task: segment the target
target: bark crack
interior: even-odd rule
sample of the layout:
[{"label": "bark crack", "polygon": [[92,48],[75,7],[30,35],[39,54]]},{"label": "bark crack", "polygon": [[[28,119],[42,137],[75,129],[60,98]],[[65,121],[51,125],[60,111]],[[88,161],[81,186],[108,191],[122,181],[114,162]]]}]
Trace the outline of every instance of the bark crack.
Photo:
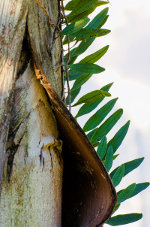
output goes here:
[{"label": "bark crack", "polygon": [[21,52],[19,61],[18,66],[16,78],[17,80],[22,74],[23,76],[23,74],[25,71],[31,58],[31,49],[29,44],[28,35],[27,23],[26,22],[26,27],[24,36],[23,41]]}]

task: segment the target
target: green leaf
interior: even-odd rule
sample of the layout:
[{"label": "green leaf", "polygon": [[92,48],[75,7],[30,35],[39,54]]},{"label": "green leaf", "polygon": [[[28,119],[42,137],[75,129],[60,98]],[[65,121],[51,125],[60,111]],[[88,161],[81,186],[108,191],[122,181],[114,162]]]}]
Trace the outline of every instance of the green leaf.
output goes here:
[{"label": "green leaf", "polygon": [[120,109],[118,110],[107,119],[96,131],[93,136],[91,140],[92,144],[94,142],[96,142],[102,139],[102,137],[108,134],[108,133],[114,126],[120,118],[122,116],[123,112],[123,111],[124,110]]},{"label": "green leaf", "polygon": [[[99,96],[99,100],[94,102],[95,103],[85,103],[79,110],[76,116],[76,118],[84,115],[85,114],[89,113],[97,107],[99,103],[103,101],[104,97],[104,96],[100,97]],[[113,83],[109,83],[111,84],[108,84],[101,88],[100,90],[106,91],[108,92],[111,87]]]},{"label": "green leaf", "polygon": [[98,1],[97,3],[97,7],[98,6],[104,5],[109,3],[109,1]]},{"label": "green leaf", "polygon": [[120,155],[118,154],[114,155],[113,156],[113,160],[114,160]]},{"label": "green leaf", "polygon": [[92,74],[86,74],[88,73],[84,74],[78,78],[76,80],[73,85],[72,90],[71,88],[72,91],[77,89],[80,88],[81,88],[81,86],[85,83],[91,78]]},{"label": "green leaf", "polygon": [[124,176],[125,170],[125,165],[124,164],[120,166],[115,173],[112,178],[111,177],[114,186],[116,187],[121,181]]},{"label": "green leaf", "polygon": [[[75,96],[74,90],[82,89],[81,88],[81,86],[91,78],[92,74],[84,74],[77,79],[76,80],[73,85],[72,89],[71,90],[71,94],[73,94],[73,99],[71,100],[75,99],[75,98],[78,94],[77,92]],[[100,99],[100,97],[98,96],[94,98],[92,98],[94,99],[90,101],[91,105],[93,102],[98,102],[96,101]],[[103,94],[103,98],[105,94],[105,96],[109,96],[111,95],[107,92],[106,92],[104,93]]]},{"label": "green leaf", "polygon": [[[135,169],[143,162],[144,158],[143,157],[141,158],[135,159],[131,161],[124,163],[123,166],[125,166],[125,171],[124,176],[125,176],[129,173]],[[117,171],[122,165],[119,166],[112,171],[110,175],[111,178],[113,178],[113,177]]]},{"label": "green leaf", "polygon": [[102,160],[103,158],[104,157],[107,146],[107,140],[106,136],[104,136],[99,144],[97,151],[98,156],[99,156]]},{"label": "green leaf", "polygon": [[132,213],[130,214],[126,214],[114,216],[109,219],[106,223],[112,226],[122,225],[132,223],[137,221],[141,219],[142,218],[142,214],[140,213]]},{"label": "green leaf", "polygon": [[83,28],[85,29],[81,29],[78,33],[75,34],[75,39],[79,41],[82,40],[92,38],[99,37],[109,34],[111,31],[107,29],[99,29],[101,30],[93,29],[89,29]]},{"label": "green leaf", "polygon": [[79,78],[81,76],[86,75],[83,73],[70,70],[69,73],[69,81],[75,80]]},{"label": "green leaf", "polygon": [[93,130],[87,134],[88,137],[91,142],[91,139],[97,129],[97,128]]},{"label": "green leaf", "polygon": [[67,18],[69,22],[73,22],[85,17],[86,16],[93,12],[97,6],[97,0],[92,0],[88,1],[81,1],[77,4],[76,5],[72,11],[67,17]]},{"label": "green leaf", "polygon": [[65,7],[65,10],[70,10],[70,11],[74,10],[77,5],[78,3],[79,5],[79,0],[72,0],[70,1],[69,1]]},{"label": "green leaf", "polygon": [[83,28],[90,20],[88,17],[86,17],[82,19],[73,23],[72,23],[66,27],[65,27],[61,33],[61,35],[69,35],[77,32]]},{"label": "green leaf", "polygon": [[106,70],[98,65],[90,63],[75,63],[77,64],[68,65],[67,67],[71,68],[71,69],[76,71],[79,72],[94,74],[97,74],[103,72],[104,70]]},{"label": "green leaf", "polygon": [[92,29],[90,28],[95,29],[99,29],[104,23],[104,22],[106,19],[108,12],[108,7],[104,9],[100,12],[100,13],[96,15],[92,21],[86,26],[86,29]]},{"label": "green leaf", "polygon": [[86,57],[79,62],[81,63],[94,63],[98,61],[107,51],[109,47],[108,45],[104,47],[92,54]]},{"label": "green leaf", "polygon": [[[71,102],[72,104],[74,100],[79,93],[81,89],[82,88],[78,88],[78,89],[71,91]],[[68,96],[66,99],[66,105],[68,105]]]},{"label": "green leaf", "polygon": [[88,93],[80,98],[73,106],[76,106],[83,103],[92,103],[98,100],[99,100],[99,95],[100,97],[103,96],[110,96],[110,93],[109,93],[105,91],[99,90],[94,90],[96,91],[91,91],[93,92]]},{"label": "green leaf", "polygon": [[120,129],[110,141],[109,140],[108,146],[110,146],[110,144],[113,148],[114,153],[115,153],[117,149],[118,149],[126,135],[130,124],[130,121],[128,121],[124,126],[120,128]]},{"label": "green leaf", "polygon": [[104,97],[105,96],[101,97],[100,98],[98,101],[91,103],[85,103],[79,110],[76,116],[74,117],[77,118],[84,115],[89,113],[97,107],[101,101],[102,97],[103,99]]},{"label": "green leaf", "polygon": [[117,193],[118,198],[117,203],[121,203],[130,198],[130,197],[133,193],[135,189],[136,185],[135,183],[134,183],[130,185],[126,188],[122,190]]},{"label": "green leaf", "polygon": [[115,206],[114,211],[113,209],[113,214],[119,209],[120,205],[118,202]]},{"label": "green leaf", "polygon": [[83,129],[85,132],[90,130],[94,128],[100,124],[105,118],[107,116],[114,106],[117,100],[117,99],[117,98],[110,101],[107,103],[102,107],[91,117],[89,119],[85,124],[83,128]]},{"label": "green leaf", "polygon": [[107,171],[108,173],[110,169],[111,169],[113,161],[113,150],[112,146],[109,146],[107,152],[106,153],[105,162],[104,160],[104,165]]},{"label": "green leaf", "polygon": [[[105,4],[108,4],[108,2],[101,1],[95,0],[90,1],[88,0],[89,1],[84,2],[86,1],[79,1],[79,4],[77,0],[76,5],[75,7],[74,7],[72,11],[67,17],[68,21],[71,22],[77,21],[80,20],[80,19],[85,17],[92,13],[97,7]],[[80,9],[79,7],[80,5]]]},{"label": "green leaf", "polygon": [[136,195],[147,188],[150,184],[149,182],[146,182],[137,184],[136,185],[134,192],[130,195],[129,199],[130,198]]},{"label": "green leaf", "polygon": [[[69,64],[73,64],[73,63],[79,55],[83,54],[89,47],[93,42],[94,40],[94,38],[91,38],[87,40],[81,42],[78,47],[75,47],[75,48],[71,50],[70,54],[71,58]],[[66,62],[67,57],[68,59],[68,54],[64,56],[64,61]]]},{"label": "green leaf", "polygon": [[[81,2],[80,0],[71,0],[73,1],[69,1],[65,7],[65,10],[70,10],[71,11],[77,9],[75,8],[79,8],[78,7]],[[96,3],[98,6],[106,4],[108,4],[108,1],[97,1],[97,3]],[[84,3],[90,0],[84,0],[83,3],[86,4]]]},{"label": "green leaf", "polygon": [[[86,40],[85,40],[80,43],[78,47],[75,47],[72,51],[71,49],[70,56],[71,54],[71,59],[69,63],[71,64],[75,61],[77,57],[86,51],[93,42],[96,39],[94,38],[90,38]],[[108,17],[107,18],[108,8],[106,8],[100,12],[86,27],[88,29],[99,29],[104,23]],[[68,59],[68,54],[64,56],[64,61],[66,62],[67,57]]]}]

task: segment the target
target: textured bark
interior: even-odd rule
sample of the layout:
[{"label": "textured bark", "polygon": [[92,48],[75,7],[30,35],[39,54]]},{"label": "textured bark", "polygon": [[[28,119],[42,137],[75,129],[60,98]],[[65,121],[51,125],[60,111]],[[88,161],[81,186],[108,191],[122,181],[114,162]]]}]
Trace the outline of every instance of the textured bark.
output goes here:
[{"label": "textured bark", "polygon": [[[61,67],[61,42],[58,34],[60,18],[57,0],[2,0],[0,4],[1,25],[0,29],[0,46],[1,50],[0,61],[0,184],[2,184],[0,203],[0,226],[41,226],[58,227],[62,226],[67,227],[93,227],[98,226],[107,220],[112,212],[116,202],[116,193],[108,174],[85,134],[68,110],[61,98],[63,90],[62,86]],[[60,137],[63,141],[63,162],[61,157],[62,144]],[[63,194],[62,191],[62,178],[63,164],[64,162],[63,185]],[[57,123],[59,128],[60,136],[57,127]],[[63,195],[63,205],[61,209]],[[61,222],[61,213],[63,217]]]},{"label": "textured bark", "polygon": [[1,50],[0,55],[0,182],[1,186],[0,209],[0,226],[61,226],[61,208],[62,186],[62,174],[63,164],[61,156],[61,150],[62,144],[59,139],[59,135],[55,118],[52,112],[51,107],[44,90],[37,79],[35,75],[33,67],[34,61],[33,56],[47,76],[49,80],[60,97],[62,93],[61,62],[61,43],[59,38],[56,39],[57,31],[55,26],[51,26],[50,21],[56,24],[59,22],[58,4],[57,0],[50,1],[46,0],[39,1],[49,14],[50,19],[36,1],[14,0],[2,0],[0,4],[0,13],[1,17],[0,24],[0,46]]},{"label": "textured bark", "polygon": [[[10,115],[12,104],[12,93],[14,84],[14,80],[17,68],[17,64],[19,59],[25,28],[27,12],[23,5],[23,1],[8,1],[2,0],[0,4],[0,13],[1,17],[0,22],[0,188],[1,186],[1,182],[3,171],[5,157],[6,151],[6,145],[10,119]],[[24,8],[24,10],[20,9]],[[15,14],[14,12],[15,9]]]}]

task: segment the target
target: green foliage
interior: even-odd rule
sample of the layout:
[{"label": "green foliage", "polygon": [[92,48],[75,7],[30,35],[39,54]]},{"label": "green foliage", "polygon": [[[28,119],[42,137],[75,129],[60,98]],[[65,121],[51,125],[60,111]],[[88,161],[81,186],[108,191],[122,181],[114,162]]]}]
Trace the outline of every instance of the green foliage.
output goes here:
[{"label": "green foliage", "polygon": [[[99,96],[99,100],[94,102],[95,103],[87,103],[82,106],[79,110],[76,116],[76,118],[84,115],[89,113],[93,110],[103,101],[104,97],[104,96],[100,97]],[[100,89],[101,90],[108,92],[111,87],[113,83],[111,83],[105,86]]]},{"label": "green foliage", "polygon": [[[124,176],[125,176],[129,173],[135,169],[143,162],[144,158],[137,158],[139,159],[135,159],[131,161],[127,162],[123,164],[125,167],[125,171]],[[110,177],[113,178],[113,177],[118,170],[118,169],[123,165],[119,166],[116,168],[110,173]]]},{"label": "green foliage", "polygon": [[103,136],[107,135],[108,133],[114,126],[120,118],[122,116],[123,112],[123,111],[124,110],[120,109],[118,110],[109,117],[99,128],[97,128],[93,135],[91,139],[91,143],[93,143],[101,140]]},{"label": "green foliage", "polygon": [[87,17],[84,18],[76,22],[70,24],[69,26],[65,27],[66,28],[62,31],[61,35],[69,35],[77,32],[83,28],[83,27],[91,20]]},{"label": "green foliage", "polygon": [[114,99],[108,102],[102,107],[91,117],[90,117],[84,126],[83,129],[85,132],[91,130],[96,127],[102,122],[112,109],[115,104],[117,100],[118,99]]},{"label": "green foliage", "polygon": [[114,153],[115,153],[121,144],[125,137],[127,133],[130,123],[130,121],[129,121],[123,126],[122,126],[112,139],[109,141],[108,146],[110,146],[110,144],[113,148]]},{"label": "green foliage", "polygon": [[93,91],[81,97],[73,106],[75,106],[79,105],[83,103],[92,103],[99,100],[102,96],[106,96],[109,97],[110,95],[111,94],[107,92],[102,90],[97,90]]},{"label": "green foliage", "polygon": [[104,165],[107,171],[109,172],[110,168],[111,169],[113,162],[113,150],[112,146],[109,146],[107,151],[106,154],[104,162]]},{"label": "green foliage", "polygon": [[76,71],[76,72],[80,72],[94,74],[100,73],[104,71],[104,68],[101,67],[95,64],[89,63],[78,63],[76,64],[68,65],[69,68]]},{"label": "green foliage", "polygon": [[107,139],[105,135],[101,140],[101,141],[98,146],[97,153],[100,158],[103,159],[106,151],[107,145]]},{"label": "green foliage", "polygon": [[104,47],[92,54],[86,57],[79,62],[81,63],[94,63],[98,61],[107,51],[109,47],[108,45]]},{"label": "green foliage", "polygon": [[134,183],[130,185],[126,188],[122,190],[121,190],[117,193],[118,197],[117,203],[120,203],[132,197],[133,197],[142,191],[146,189],[149,185],[149,183],[147,182],[143,183],[136,184]]},{"label": "green foliage", "polygon": [[124,164],[120,166],[115,173],[112,178],[113,185],[116,187],[121,181],[124,176],[125,170],[125,165]]},{"label": "green foliage", "polygon": [[[95,63],[103,57],[107,52],[109,47],[108,45],[87,56],[84,56],[81,60],[81,56],[91,45],[96,37],[100,37],[109,34],[110,30],[102,27],[106,22],[108,18],[108,7],[101,10],[91,21],[89,16],[97,7],[106,5],[109,1],[91,0],[72,0],[66,5],[65,10],[69,11],[67,18],[69,25],[64,28],[60,35],[63,37],[63,45],[67,44],[69,38],[72,47],[69,53],[64,56],[64,65],[68,68],[69,80],[74,82],[71,89],[71,102],[73,108],[79,105],[83,105],[79,109],[75,117],[78,118],[94,111],[94,113],[89,117],[82,130],[89,133],[87,135],[94,147],[97,147],[97,154],[101,159],[107,171],[109,172],[113,166],[113,162],[117,158],[119,154],[115,154],[118,150],[126,135],[131,121],[127,121],[116,133],[108,143],[107,140],[107,135],[117,123],[122,116],[124,110],[119,109],[112,113],[114,107],[117,100],[117,98],[110,100],[99,106],[106,97],[108,99],[110,95],[109,91],[112,85],[112,83],[105,85],[99,90],[89,92],[81,97],[74,103],[73,103],[75,99],[80,92],[83,85],[95,74],[102,73],[105,69]],[[118,225],[122,225],[134,222],[142,218],[142,214],[133,213],[114,216],[114,213],[118,210],[122,203],[136,195],[145,189],[150,185],[147,181],[143,183],[133,183],[117,193],[118,197],[118,200],[112,216],[106,223],[113,226]],[[110,174],[110,176],[115,187],[117,187],[126,175],[134,170],[142,163],[144,158],[139,158],[128,162],[126,162],[115,168]],[[66,104],[68,104],[68,96],[66,99]],[[78,61],[78,57],[80,57],[80,61]],[[68,55],[69,57],[69,65],[68,62]],[[66,78],[64,78],[65,82]]]},{"label": "green foliage", "polygon": [[126,188],[122,190],[117,193],[118,198],[117,202],[119,203],[123,202],[128,199],[130,198],[130,197],[133,193],[135,189],[136,185],[135,183],[134,183],[130,185]]},{"label": "green foliage", "polygon": [[113,217],[109,219],[106,223],[112,226],[123,225],[135,222],[141,219],[142,218],[142,214],[138,213],[133,213],[129,214],[119,215]]}]

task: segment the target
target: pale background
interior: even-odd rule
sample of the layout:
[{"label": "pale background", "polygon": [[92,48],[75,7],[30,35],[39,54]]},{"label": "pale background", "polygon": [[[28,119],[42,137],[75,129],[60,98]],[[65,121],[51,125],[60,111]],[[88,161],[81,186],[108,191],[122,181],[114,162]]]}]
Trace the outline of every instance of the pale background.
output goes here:
[{"label": "pale background", "polygon": [[[107,68],[105,72],[98,75],[94,75],[86,85],[82,88],[82,93],[101,88],[102,86],[111,82],[115,82],[110,91],[112,98],[119,97],[117,104],[117,108],[124,108],[124,114],[122,118],[118,123],[120,128],[129,118],[132,121],[127,135],[123,143],[119,149],[120,156],[115,160],[115,165],[137,158],[145,156],[145,159],[141,166],[125,177],[121,185],[117,189],[119,190],[134,182],[137,183],[148,181],[150,181],[150,74],[150,26],[150,1],[148,0],[140,1],[142,0],[111,0],[109,6],[109,14],[110,16],[107,23],[104,27],[110,29],[112,32],[108,35],[98,39],[87,52],[89,54],[101,48],[106,45],[110,45],[110,47],[107,54],[98,62],[100,66]],[[150,189],[148,188],[139,195],[123,203],[119,209],[119,213],[142,212],[144,216],[142,220],[124,226],[135,227],[146,227],[150,226],[149,216],[150,206],[150,199],[149,197]],[[84,117],[78,118],[81,125],[88,119]],[[115,133],[118,128],[116,128],[111,132]],[[72,110],[74,114],[76,111]],[[112,134],[108,136],[111,138]]]}]

